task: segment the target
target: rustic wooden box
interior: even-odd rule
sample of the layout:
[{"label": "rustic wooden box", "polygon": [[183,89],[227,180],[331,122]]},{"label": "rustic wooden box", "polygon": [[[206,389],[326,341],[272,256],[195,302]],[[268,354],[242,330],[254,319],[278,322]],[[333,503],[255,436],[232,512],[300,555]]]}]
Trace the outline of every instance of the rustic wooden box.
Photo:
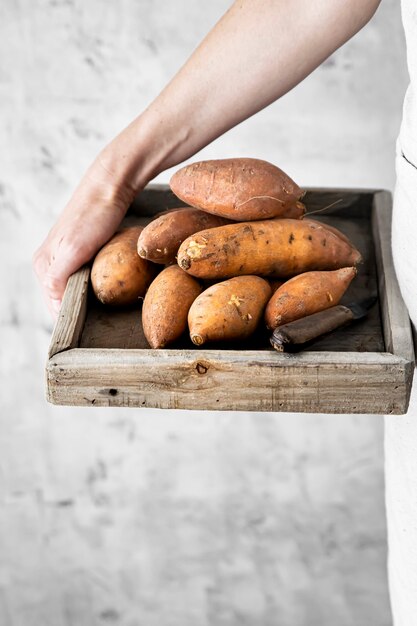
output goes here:
[{"label": "rustic wooden box", "polygon": [[[121,406],[208,410],[273,411],[288,412],[402,414],[407,410],[414,368],[414,355],[410,322],[395,278],[390,247],[391,195],[384,190],[308,190],[306,197],[308,212],[338,202],[334,207],[313,217],[337,226],[349,236],[364,256],[364,262],[343,301],[347,303],[378,291],[379,301],[366,318],[319,339],[310,348],[295,354],[279,354],[270,347],[267,333],[261,330],[243,349],[217,346],[197,348],[185,337],[182,344],[172,349],[151,350],[144,339],[139,309],[110,310],[100,305],[89,291],[89,267],[83,268],[71,277],[66,290],[61,311],[53,333],[46,371],[48,400],[54,404],[88,406]],[[152,185],[146,188],[130,208],[126,222],[146,223],[152,215],[179,203],[166,186]]]}]

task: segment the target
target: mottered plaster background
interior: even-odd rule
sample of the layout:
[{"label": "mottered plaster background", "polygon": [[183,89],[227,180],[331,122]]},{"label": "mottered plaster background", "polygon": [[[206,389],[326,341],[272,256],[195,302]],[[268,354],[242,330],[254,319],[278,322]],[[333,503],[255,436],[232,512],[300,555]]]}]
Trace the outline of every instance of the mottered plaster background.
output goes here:
[{"label": "mottered plaster background", "polygon": [[[105,0],[2,0],[0,7],[0,212],[1,272],[0,323],[0,626],[243,626],[389,626],[390,618],[385,568],[386,550],[383,487],[382,421],[380,417],[191,412],[179,411],[57,408],[45,404],[43,370],[52,327],[31,272],[31,256],[67,200],[73,187],[96,152],[152,100],[230,3],[225,0],[197,1]],[[198,154],[207,158],[247,155],[268,159],[286,169],[301,185],[393,187],[394,144],[407,77],[398,0],[385,0],[371,24],[294,91]]]}]

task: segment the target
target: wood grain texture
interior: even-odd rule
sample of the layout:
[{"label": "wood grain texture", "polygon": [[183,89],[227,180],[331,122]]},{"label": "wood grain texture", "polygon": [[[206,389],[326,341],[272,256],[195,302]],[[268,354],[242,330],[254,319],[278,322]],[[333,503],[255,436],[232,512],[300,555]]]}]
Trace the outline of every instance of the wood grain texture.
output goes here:
[{"label": "wood grain texture", "polygon": [[392,197],[389,192],[381,191],[374,195],[372,227],[375,244],[375,254],[378,271],[378,282],[383,328],[387,350],[412,362],[414,361],[413,339],[409,317],[396,278],[391,248]]},{"label": "wood grain texture", "polygon": [[83,329],[87,311],[87,303],[88,285],[90,273],[90,267],[85,266],[70,277],[65,291],[60,312],[55,325],[48,353],[49,358],[62,351],[77,346],[81,333]]},{"label": "wood grain texture", "polygon": [[48,384],[48,401],[58,404],[72,404],[88,406],[124,406],[210,410],[240,410],[336,413],[402,413],[405,409],[406,399],[405,392],[407,373],[404,359],[385,353],[305,353],[294,355],[282,355],[274,352],[262,353],[247,351],[129,350],[74,349],[57,355],[50,360],[47,370]]},{"label": "wood grain texture", "polygon": [[[240,347],[211,345],[209,350],[196,349],[186,336],[170,349],[150,350],[143,333],[140,308],[108,309],[97,302],[91,294],[87,297],[88,269],[83,269],[74,276],[69,284],[60,319],[54,334],[50,359],[47,368],[48,401],[58,404],[100,406],[126,406],[188,409],[388,414],[406,412],[413,373],[413,356],[409,320],[396,283],[390,252],[390,195],[383,192],[352,190],[310,190],[305,198],[310,209],[325,207],[338,199],[343,200],[325,212],[314,215],[315,219],[334,225],[348,236],[365,257],[357,275],[341,302],[349,303],[379,291],[382,310],[376,305],[366,318],[318,339],[306,350],[298,354],[280,355],[269,346],[269,333],[262,329]],[[167,187],[152,185],[135,201],[127,217],[131,225],[136,219],[143,223],[162,211],[176,205],[177,201]]]},{"label": "wood grain texture", "polygon": [[386,191],[380,191],[373,196],[372,228],[375,245],[375,255],[378,272],[378,282],[379,298],[385,342],[387,351],[404,359],[407,370],[405,394],[407,407],[409,402],[415,368],[415,357],[412,330],[409,316],[400,291],[395,272],[392,254],[391,241],[392,206],[392,195]]}]

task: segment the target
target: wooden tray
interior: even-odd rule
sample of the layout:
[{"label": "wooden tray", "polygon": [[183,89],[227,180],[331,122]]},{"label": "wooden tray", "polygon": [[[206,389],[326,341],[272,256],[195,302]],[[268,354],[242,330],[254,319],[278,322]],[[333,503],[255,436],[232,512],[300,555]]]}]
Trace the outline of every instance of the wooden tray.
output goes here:
[{"label": "wooden tray", "polygon": [[[101,306],[89,291],[89,267],[84,267],[70,278],[51,342],[46,370],[48,400],[54,404],[85,406],[121,406],[208,410],[271,411],[285,412],[402,414],[407,410],[414,368],[414,355],[410,323],[394,273],[390,246],[391,194],[377,190],[311,190],[306,193],[307,212],[338,202],[334,207],[313,217],[338,227],[349,236],[362,253],[364,262],[343,300],[348,303],[377,291],[378,303],[365,319],[319,339],[307,350],[294,354],[280,354],[271,349],[266,331],[260,331],[241,349],[237,346],[215,346],[196,348],[187,337],[172,349],[150,350],[143,334],[140,309],[111,310]],[[152,216],[164,209],[181,204],[165,185],[148,186],[132,205],[126,218],[126,223],[147,223]]]}]

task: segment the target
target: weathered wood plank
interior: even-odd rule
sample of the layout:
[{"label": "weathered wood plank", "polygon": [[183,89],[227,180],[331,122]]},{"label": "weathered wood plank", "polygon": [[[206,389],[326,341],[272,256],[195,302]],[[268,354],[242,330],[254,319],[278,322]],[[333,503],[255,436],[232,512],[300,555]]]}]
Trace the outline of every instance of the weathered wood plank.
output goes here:
[{"label": "weathered wood plank", "polygon": [[392,257],[391,240],[392,204],[390,192],[381,191],[375,194],[372,225],[376,251],[376,260],[378,268],[378,280],[380,301],[386,346],[388,351],[403,358],[411,363],[414,362],[414,354],[412,332],[408,313],[402,297],[396,276]]},{"label": "weathered wood plank", "polygon": [[61,351],[77,346],[84,324],[87,312],[87,303],[88,285],[90,273],[90,268],[86,265],[70,277],[65,291],[60,312],[55,325],[49,348],[48,355],[50,357]]},{"label": "weathered wood plank", "polygon": [[54,356],[49,362],[47,370],[48,384],[48,400],[53,403],[92,406],[123,406],[211,410],[277,411],[335,413],[401,413],[405,411],[406,363],[403,359],[386,353],[308,353],[292,355],[246,351],[203,351],[198,353],[191,351],[115,350],[74,349]]},{"label": "weathered wood plank", "polygon": [[128,350],[132,349],[149,348],[147,341],[143,332],[141,306],[112,310],[98,302],[95,298],[91,297],[88,306],[88,313],[80,340],[79,345],[80,348],[119,348]]}]

